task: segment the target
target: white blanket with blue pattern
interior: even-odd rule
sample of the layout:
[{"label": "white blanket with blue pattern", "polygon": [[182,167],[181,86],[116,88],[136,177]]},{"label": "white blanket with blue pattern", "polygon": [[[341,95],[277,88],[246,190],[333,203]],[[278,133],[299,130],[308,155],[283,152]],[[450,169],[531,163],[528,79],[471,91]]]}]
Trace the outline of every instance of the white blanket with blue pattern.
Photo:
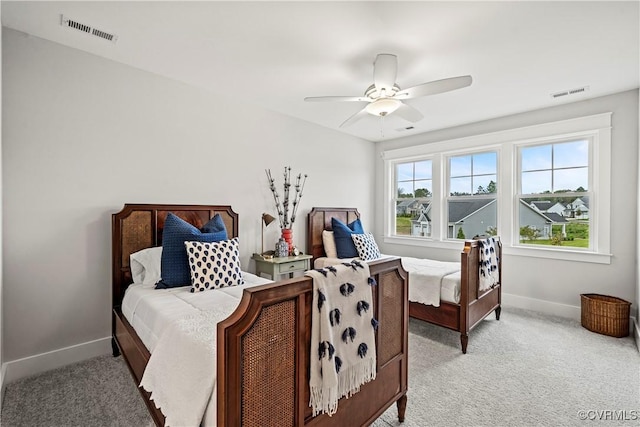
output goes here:
[{"label": "white blanket with blue pattern", "polygon": [[499,237],[488,237],[490,238],[478,240],[480,247],[479,253],[480,257],[479,274],[479,290],[483,291],[493,287],[500,282],[498,261],[499,263],[498,253]]},{"label": "white blanket with blue pattern", "polygon": [[310,394],[310,404],[314,416],[321,413],[332,415],[337,411],[339,399],[344,396],[348,397],[359,391],[360,386],[376,378],[376,363],[375,330],[377,323],[373,316],[372,286],[375,286],[375,281],[369,277],[369,266],[365,262],[354,261],[304,273],[313,278],[314,286],[312,312]]}]

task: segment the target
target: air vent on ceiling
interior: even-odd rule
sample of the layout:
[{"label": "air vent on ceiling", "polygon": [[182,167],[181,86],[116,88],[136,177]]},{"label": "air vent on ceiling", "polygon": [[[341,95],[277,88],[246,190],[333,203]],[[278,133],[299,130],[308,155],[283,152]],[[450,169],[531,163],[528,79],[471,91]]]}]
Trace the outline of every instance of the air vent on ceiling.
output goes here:
[{"label": "air vent on ceiling", "polygon": [[99,38],[115,43],[118,39],[117,35],[111,33],[94,27],[85,23],[83,23],[65,16],[61,14],[61,25],[65,27],[75,29]]},{"label": "air vent on ceiling", "polygon": [[556,98],[583,93],[589,90],[589,86],[586,86],[582,87],[563,91],[551,94],[552,98]]},{"label": "air vent on ceiling", "polygon": [[408,127],[397,128],[396,131],[400,132],[414,129],[414,126],[406,126]]}]

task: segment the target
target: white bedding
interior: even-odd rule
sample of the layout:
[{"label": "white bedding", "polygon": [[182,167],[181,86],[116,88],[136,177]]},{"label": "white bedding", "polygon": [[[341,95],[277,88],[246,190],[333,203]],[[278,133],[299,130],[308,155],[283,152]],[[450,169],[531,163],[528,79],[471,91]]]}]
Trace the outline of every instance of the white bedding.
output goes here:
[{"label": "white bedding", "polygon": [[[460,299],[461,275],[461,267],[460,262],[445,262],[419,258],[401,257],[403,267],[409,274],[409,301],[440,307],[440,301],[459,303]],[[319,257],[314,262],[314,268],[320,268],[345,262],[349,262],[353,259],[341,259],[337,258]],[[390,257],[390,255],[383,255],[383,257]]]},{"label": "white bedding", "polygon": [[[198,346],[207,348],[197,348],[201,355],[215,350],[216,336],[216,324],[230,315],[238,306],[244,289],[273,282],[243,271],[245,285],[194,293],[190,293],[190,287],[157,290],[147,285],[131,285],[126,291],[122,306],[123,314],[132,325],[152,356],[145,372],[142,382],[147,390],[152,392],[152,398],[157,405],[160,401],[160,406],[167,419],[168,425],[194,424],[184,420],[202,419],[202,426],[215,426],[216,420],[215,357],[207,356],[213,359],[205,368],[211,374],[205,375],[202,362],[194,364],[197,370],[183,369],[189,365],[179,352],[172,352],[171,349]],[[185,390],[178,390],[179,387],[187,387],[186,377],[190,375],[196,380],[205,380],[208,387],[203,385]],[[193,336],[205,333],[209,336],[204,345],[181,335],[181,331],[193,332]],[[170,370],[166,368],[168,361],[181,356],[180,362],[172,365],[180,365],[179,375],[165,375]],[[199,400],[204,402],[200,405],[194,397],[195,388],[204,390]],[[181,401],[180,396],[191,397],[188,402]],[[157,347],[158,353],[153,355]]]}]

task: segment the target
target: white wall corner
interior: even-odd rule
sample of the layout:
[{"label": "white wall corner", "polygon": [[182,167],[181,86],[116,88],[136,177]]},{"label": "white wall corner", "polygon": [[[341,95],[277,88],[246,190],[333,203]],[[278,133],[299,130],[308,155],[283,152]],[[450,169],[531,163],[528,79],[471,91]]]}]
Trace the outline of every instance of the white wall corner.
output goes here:
[{"label": "white wall corner", "polygon": [[7,362],[2,365],[2,382],[3,386],[19,379],[34,375],[71,364],[79,362],[95,357],[111,353],[111,337],[104,338],[67,347],[36,355]]},{"label": "white wall corner", "polygon": [[640,332],[639,327],[638,318],[634,317],[631,318],[632,336],[634,337],[637,348],[640,353]]}]

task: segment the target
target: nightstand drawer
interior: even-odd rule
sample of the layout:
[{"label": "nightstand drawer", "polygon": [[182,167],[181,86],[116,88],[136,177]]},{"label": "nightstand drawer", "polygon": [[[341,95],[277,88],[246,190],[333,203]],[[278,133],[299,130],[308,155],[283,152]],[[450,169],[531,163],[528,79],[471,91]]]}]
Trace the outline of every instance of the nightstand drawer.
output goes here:
[{"label": "nightstand drawer", "polygon": [[291,272],[302,271],[306,270],[308,265],[308,261],[304,260],[300,260],[298,261],[290,262],[279,264],[279,268],[280,274],[283,274]]},{"label": "nightstand drawer", "polygon": [[270,275],[273,280],[277,281],[280,275],[289,275],[289,277],[293,277],[294,273],[304,272],[310,268],[310,261],[313,256],[303,254],[296,256],[268,258],[265,258],[258,254],[254,254],[253,259],[256,265],[256,275],[261,276],[262,273]]}]

